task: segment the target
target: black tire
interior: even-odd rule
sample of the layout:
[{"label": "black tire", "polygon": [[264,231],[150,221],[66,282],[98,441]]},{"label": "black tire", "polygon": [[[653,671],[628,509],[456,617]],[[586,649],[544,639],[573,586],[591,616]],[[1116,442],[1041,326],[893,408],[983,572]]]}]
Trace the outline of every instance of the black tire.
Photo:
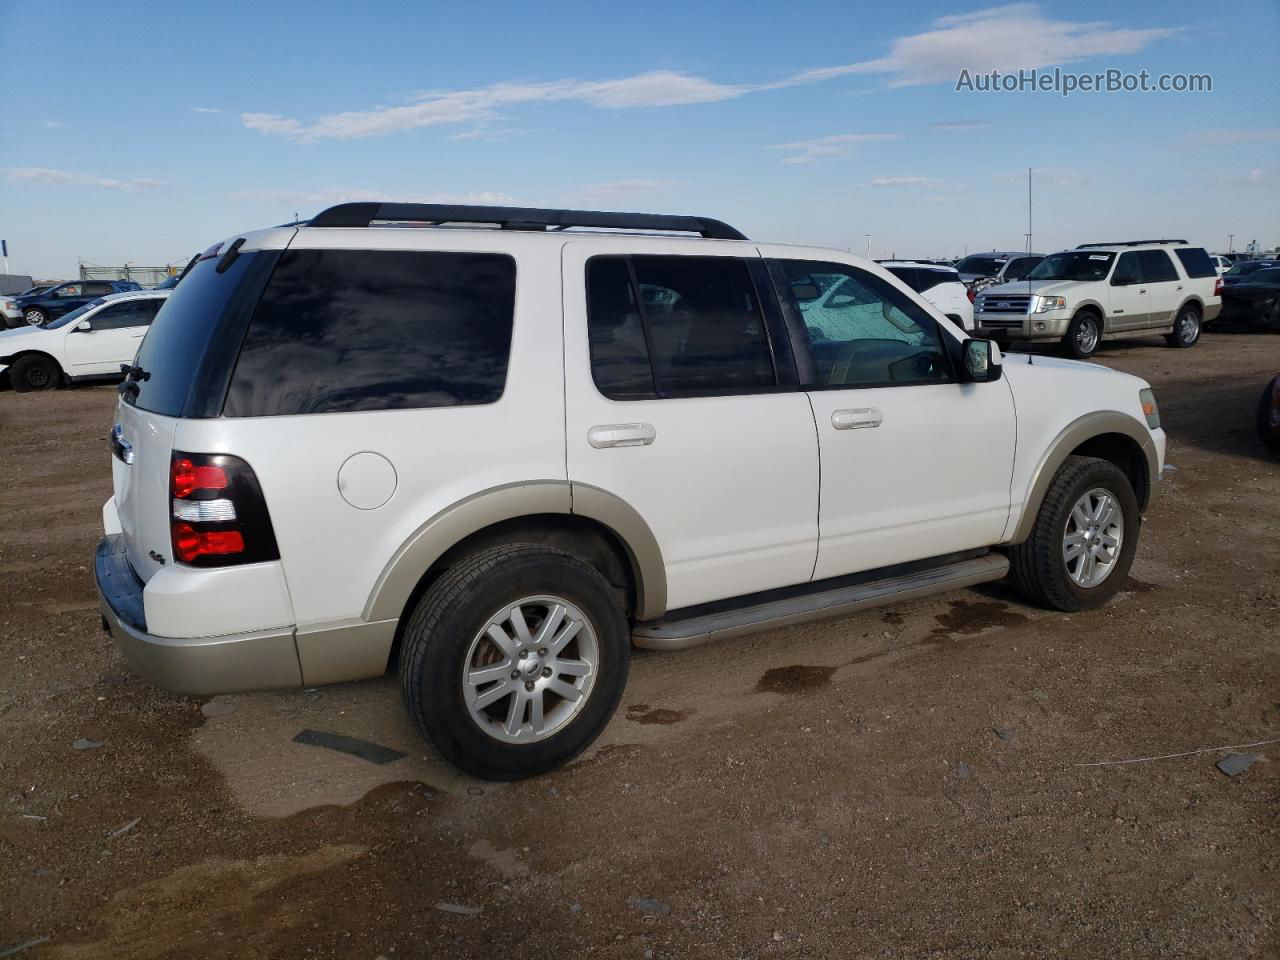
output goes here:
[{"label": "black tire", "polygon": [[1198,308],[1193,305],[1188,304],[1181,309],[1175,319],[1172,332],[1165,336],[1166,343],[1171,347],[1180,348],[1188,348],[1194,346],[1199,341],[1202,330],[1201,314]]},{"label": "black tire", "polygon": [[1275,416],[1280,421],[1280,375],[1269,383],[1259,399],[1256,416],[1256,428],[1260,441],[1274,453],[1280,455],[1280,424],[1273,426],[1273,396],[1276,404]]},{"label": "black tire", "polygon": [[[418,730],[451,763],[469,774],[489,780],[514,780],[549,771],[577,756],[601,733],[616,710],[628,677],[631,646],[629,624],[615,588],[594,568],[568,553],[536,544],[512,544],[481,550],[451,567],[423,594],[404,630],[400,661],[400,678],[405,705]],[[485,732],[471,714],[463,695],[463,676],[472,643],[495,612],[522,598],[553,594],[579,607],[595,632],[599,664],[584,706],[562,728],[543,740],[520,744],[501,741]]]},{"label": "black tire", "polygon": [[27,325],[38,326],[42,326],[48,322],[49,316],[45,310],[35,307],[30,307],[23,310],[23,320]]},{"label": "black tire", "polygon": [[[1076,359],[1088,359],[1096,353],[1101,341],[1103,326],[1102,318],[1093,310],[1085,309],[1080,311],[1074,316],[1062,341],[1062,345],[1067,354]],[[1092,338],[1084,337],[1086,342],[1082,343],[1082,335],[1086,329],[1086,325],[1092,325],[1093,334]]]},{"label": "black tire", "polygon": [[56,361],[49,357],[40,355],[28,355],[19,358],[10,369],[10,377],[13,388],[16,392],[28,392],[53,389],[61,385],[62,372]]},{"label": "black tire", "polygon": [[[1125,474],[1110,461],[1071,455],[1054,477],[1041,505],[1031,533],[1026,541],[1009,549],[1011,576],[1021,592],[1033,603],[1066,612],[1096,608],[1110,600],[1124,585],[1137,547],[1141,524],[1137,499]],[[1072,580],[1063,556],[1063,543],[1071,510],[1079,499],[1094,488],[1102,488],[1116,499],[1123,516],[1123,535],[1119,553],[1111,570],[1098,585],[1086,588]]]}]

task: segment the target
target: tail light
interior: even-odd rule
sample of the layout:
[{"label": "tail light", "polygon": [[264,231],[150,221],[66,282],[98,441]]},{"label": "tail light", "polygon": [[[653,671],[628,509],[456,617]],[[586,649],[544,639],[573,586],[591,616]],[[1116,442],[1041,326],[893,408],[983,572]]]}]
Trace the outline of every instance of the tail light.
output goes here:
[{"label": "tail light", "polygon": [[974,289],[971,287],[967,287],[966,292],[967,296],[970,303],[974,303],[976,296]]},{"label": "tail light", "polygon": [[253,470],[240,458],[225,454],[198,454],[175,451],[171,458],[171,545],[175,561],[196,567],[217,567],[277,560],[279,553],[266,503]]},{"label": "tail light", "polygon": [[1214,292],[1214,296],[1220,296],[1223,290],[1224,282],[1221,276],[1216,278]]}]

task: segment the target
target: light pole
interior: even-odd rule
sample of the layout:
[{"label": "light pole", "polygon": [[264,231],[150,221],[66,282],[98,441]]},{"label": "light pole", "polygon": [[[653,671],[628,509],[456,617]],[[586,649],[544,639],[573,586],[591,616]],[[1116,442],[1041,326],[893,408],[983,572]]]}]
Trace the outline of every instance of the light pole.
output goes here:
[{"label": "light pole", "polygon": [[1233,241],[1234,235],[1232,232],[1229,236],[1228,250],[1227,253],[1229,254],[1233,252]]},{"label": "light pole", "polygon": [[865,252],[866,259],[870,259],[871,234],[865,234],[866,243]]}]

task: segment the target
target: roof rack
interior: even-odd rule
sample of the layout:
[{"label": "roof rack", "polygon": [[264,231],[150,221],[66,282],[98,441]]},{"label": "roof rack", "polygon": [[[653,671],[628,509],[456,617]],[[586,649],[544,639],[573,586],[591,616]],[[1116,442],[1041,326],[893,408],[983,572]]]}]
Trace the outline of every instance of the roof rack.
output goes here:
[{"label": "roof rack", "polygon": [[694,233],[708,239],[746,240],[747,236],[722,221],[702,217],[495,206],[409,203],[351,202],[337,205],[324,210],[309,221],[311,227],[367,227],[376,221],[419,223],[431,225],[462,223],[473,224],[495,224],[502,229],[536,231],[558,231],[573,227]]},{"label": "roof rack", "polygon": [[1109,242],[1089,243],[1078,245],[1076,249],[1081,249],[1103,247],[1120,247],[1135,246],[1155,244],[1187,244],[1188,241],[1181,239],[1152,239],[1150,240],[1137,240],[1131,241]]}]

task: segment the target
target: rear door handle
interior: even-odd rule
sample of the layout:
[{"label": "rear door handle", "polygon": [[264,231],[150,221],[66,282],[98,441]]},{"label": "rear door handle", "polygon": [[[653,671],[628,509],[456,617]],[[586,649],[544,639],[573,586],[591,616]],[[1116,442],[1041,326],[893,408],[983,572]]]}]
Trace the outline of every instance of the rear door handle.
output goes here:
[{"label": "rear door handle", "polygon": [[879,427],[883,421],[883,414],[879,408],[866,408],[840,409],[833,412],[831,418],[832,426],[838,430],[846,430]]},{"label": "rear door handle", "polygon": [[626,447],[648,445],[653,443],[656,438],[656,430],[651,423],[624,423],[593,426],[588,430],[588,441],[593,448]]}]

